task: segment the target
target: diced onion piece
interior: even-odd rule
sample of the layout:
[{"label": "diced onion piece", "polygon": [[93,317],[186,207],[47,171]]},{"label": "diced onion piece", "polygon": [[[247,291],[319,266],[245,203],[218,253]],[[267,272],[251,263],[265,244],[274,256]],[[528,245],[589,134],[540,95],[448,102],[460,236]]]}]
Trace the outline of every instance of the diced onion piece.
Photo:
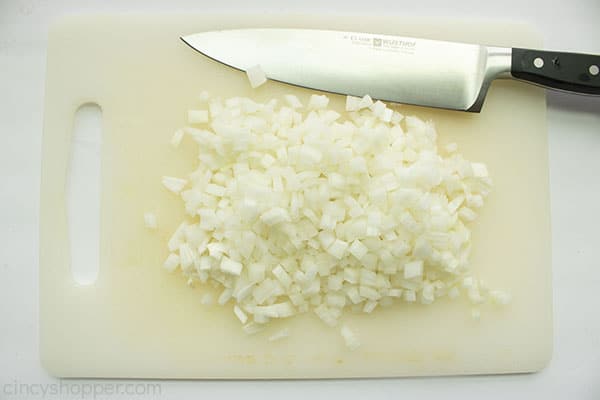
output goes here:
[{"label": "diced onion piece", "polygon": [[281,340],[286,338],[290,336],[290,333],[289,328],[285,328],[278,331],[269,337],[268,340],[272,342]]},{"label": "diced onion piece", "polygon": [[369,107],[375,116],[379,117],[381,118],[387,108],[385,104],[378,100],[377,101],[370,105]]},{"label": "diced onion piece", "polygon": [[185,186],[187,184],[187,180],[179,178],[167,176],[163,176],[162,181],[163,186],[164,186],[169,190],[175,193],[179,193]]},{"label": "diced onion piece", "polygon": [[272,272],[274,276],[275,276],[285,289],[288,289],[292,283],[292,280],[288,273],[285,271],[281,265],[279,265],[275,268],[274,268]]},{"label": "diced onion piece", "polygon": [[187,270],[194,262],[195,258],[197,257],[196,255],[190,247],[188,243],[184,243],[180,245],[179,250],[180,263],[183,270]]},{"label": "diced onion piece", "polygon": [[291,220],[289,215],[287,211],[280,207],[276,207],[267,211],[260,216],[260,220],[267,225],[271,226],[279,224],[283,222],[290,222]]},{"label": "diced onion piece", "polygon": [[347,96],[346,99],[346,105],[345,107],[346,111],[355,111],[359,110],[361,102],[361,98],[359,97],[351,96]]},{"label": "diced onion piece", "polygon": [[458,214],[460,218],[466,221],[473,221],[477,216],[477,214],[471,209],[467,207],[463,207],[459,210]]},{"label": "diced onion piece", "polygon": [[168,270],[170,272],[174,271],[179,265],[180,263],[180,259],[178,255],[176,254],[171,253],[167,258],[164,263],[164,268]]},{"label": "diced onion piece", "polygon": [[352,284],[358,283],[360,271],[359,270],[351,268],[345,268],[343,271],[344,276],[344,280]]},{"label": "diced onion piece", "polygon": [[273,281],[269,279],[263,281],[258,285],[253,288],[253,297],[257,304],[261,304],[274,295],[277,289]]},{"label": "diced onion piece", "polygon": [[376,302],[378,301],[370,300],[366,302],[363,308],[363,312],[367,313],[371,313],[376,307],[378,303]]},{"label": "diced onion piece", "polygon": [[284,95],[284,99],[289,106],[293,109],[299,108],[303,107],[303,105],[296,95],[287,94],[289,95]]},{"label": "diced onion piece", "polygon": [[261,263],[253,263],[248,266],[248,276],[251,282],[260,282],[264,280],[265,274],[265,265]]},{"label": "diced onion piece", "polygon": [[326,108],[329,102],[329,98],[325,95],[318,95],[312,94],[309,100],[308,107],[310,109],[321,109]]},{"label": "diced onion piece", "polygon": [[383,122],[388,122],[386,123],[392,122],[393,115],[394,111],[391,109],[386,108],[383,112],[380,118]]},{"label": "diced onion piece", "polygon": [[243,325],[244,324],[247,322],[248,318],[248,317],[246,314],[239,306],[235,305],[233,309],[234,313]]},{"label": "diced onion piece", "polygon": [[226,192],[226,188],[222,186],[214,184],[207,184],[205,188],[205,192],[208,194],[215,196],[220,197],[224,196]]},{"label": "diced onion piece", "polygon": [[242,327],[243,332],[247,334],[248,335],[252,335],[257,333],[263,330],[264,326],[260,324],[254,322],[250,322],[248,323]]},{"label": "diced onion piece", "polygon": [[331,327],[336,326],[338,321],[339,312],[334,311],[337,309],[328,307],[324,304],[320,304],[319,306],[314,309],[315,314],[326,324]]},{"label": "diced onion piece", "polygon": [[345,291],[347,296],[353,304],[357,304],[363,301],[363,298],[360,296],[358,288],[355,286],[350,286],[352,287],[348,287]]},{"label": "diced onion piece", "polygon": [[276,159],[272,156],[270,154],[266,154],[262,157],[261,161],[261,165],[266,169],[267,169],[273,165],[275,163]]},{"label": "diced onion piece", "polygon": [[180,144],[182,140],[185,133],[183,129],[179,129],[175,131],[171,139],[170,143],[172,147],[177,148]]},{"label": "diced onion piece", "polygon": [[473,171],[473,175],[478,178],[481,178],[488,177],[488,171],[486,165],[481,163],[471,163],[471,166]]},{"label": "diced onion piece", "polygon": [[434,287],[433,285],[427,282],[425,282],[422,291],[422,295],[421,302],[424,304],[430,304],[435,300]]},{"label": "diced onion piece", "polygon": [[340,333],[343,338],[345,344],[352,352],[352,350],[356,350],[361,345],[360,341],[358,337],[353,330],[350,329],[347,325],[343,325],[340,330]]},{"label": "diced onion piece", "polygon": [[460,206],[463,203],[465,199],[465,197],[461,195],[456,197],[449,203],[448,204],[448,210],[450,213],[454,213]]},{"label": "diced onion piece", "polygon": [[233,293],[233,297],[235,297],[238,302],[242,302],[246,297],[250,295],[253,289],[255,284],[254,283],[250,283],[246,285],[241,287],[238,291]]},{"label": "diced onion piece", "polygon": [[415,302],[416,300],[416,294],[414,290],[405,290],[404,293],[404,300],[407,302]]},{"label": "diced onion piece", "polygon": [[423,275],[423,262],[422,260],[418,260],[416,261],[410,262],[404,265],[404,279],[412,279],[420,277]]},{"label": "diced onion piece", "polygon": [[232,295],[232,289],[228,288],[227,288],[223,290],[223,291],[220,295],[217,301],[219,305],[223,305],[225,304],[231,299]]},{"label": "diced onion piece", "polygon": [[356,259],[360,260],[368,253],[368,249],[359,239],[355,239],[350,246],[349,251]]},{"label": "diced onion piece", "polygon": [[373,101],[371,97],[368,95],[366,95],[362,97],[359,103],[359,109],[362,109],[371,107],[372,104],[373,106]]},{"label": "diced onion piece", "polygon": [[267,79],[266,75],[262,69],[259,65],[255,65],[255,66],[248,68],[246,72],[249,82],[252,88],[256,88],[260,86],[265,83]]},{"label": "diced onion piece", "polygon": [[184,232],[188,225],[186,222],[182,222],[173,234],[169,240],[168,245],[168,249],[172,252],[176,251],[179,247],[184,241]]},{"label": "diced onion piece", "polygon": [[342,293],[329,293],[325,296],[326,298],[326,302],[328,306],[341,309],[345,306],[346,302],[346,298],[344,294]]},{"label": "diced onion piece", "polygon": [[328,249],[333,243],[336,239],[334,235],[330,232],[323,230],[325,231],[321,231],[318,235],[318,239],[323,249]]},{"label": "diced onion piece", "polygon": [[266,316],[270,318],[284,318],[289,317],[295,314],[294,308],[290,302],[285,302],[281,303],[278,303],[266,306],[257,306],[253,308],[253,315],[262,315]]},{"label": "diced onion piece", "polygon": [[220,269],[223,273],[239,276],[241,272],[243,267],[242,264],[227,257],[223,257],[221,260]]},{"label": "diced onion piece", "polygon": [[400,113],[396,111],[393,111],[390,123],[391,122],[394,124],[398,124],[403,120],[404,116]]},{"label": "diced onion piece", "polygon": [[471,208],[481,208],[483,205],[483,197],[480,195],[472,195],[467,197],[467,206]]},{"label": "diced onion piece", "polygon": [[188,110],[188,123],[193,124],[198,124],[207,123],[209,120],[209,115],[207,110]]},{"label": "diced onion piece", "polygon": [[371,300],[377,300],[381,297],[377,290],[367,286],[360,286],[359,289],[359,293],[361,297]]},{"label": "diced onion piece", "polygon": [[151,229],[156,229],[157,227],[157,221],[156,216],[154,213],[150,212],[146,212],[145,214],[144,212],[144,223],[146,228]]},{"label": "diced onion piece", "polygon": [[348,243],[344,241],[337,239],[328,247],[327,252],[333,256],[338,259],[341,259],[345,254],[348,247]]}]

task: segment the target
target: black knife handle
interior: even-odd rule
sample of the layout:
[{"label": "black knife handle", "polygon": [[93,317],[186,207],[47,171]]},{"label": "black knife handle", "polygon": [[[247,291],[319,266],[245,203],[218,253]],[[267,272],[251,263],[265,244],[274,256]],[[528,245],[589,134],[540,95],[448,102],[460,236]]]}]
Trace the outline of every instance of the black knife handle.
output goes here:
[{"label": "black knife handle", "polygon": [[511,75],[515,78],[554,89],[590,95],[600,95],[600,55],[560,52],[536,50],[532,49],[512,48],[512,56]]}]

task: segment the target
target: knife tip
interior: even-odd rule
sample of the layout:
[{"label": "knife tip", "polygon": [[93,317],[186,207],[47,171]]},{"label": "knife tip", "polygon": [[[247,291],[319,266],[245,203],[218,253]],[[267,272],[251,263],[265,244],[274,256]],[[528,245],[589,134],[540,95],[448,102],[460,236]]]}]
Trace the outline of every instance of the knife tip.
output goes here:
[{"label": "knife tip", "polygon": [[179,35],[179,39],[185,44],[191,48],[195,50],[197,50],[191,43],[189,39],[189,35],[183,36],[184,35],[180,36]]}]

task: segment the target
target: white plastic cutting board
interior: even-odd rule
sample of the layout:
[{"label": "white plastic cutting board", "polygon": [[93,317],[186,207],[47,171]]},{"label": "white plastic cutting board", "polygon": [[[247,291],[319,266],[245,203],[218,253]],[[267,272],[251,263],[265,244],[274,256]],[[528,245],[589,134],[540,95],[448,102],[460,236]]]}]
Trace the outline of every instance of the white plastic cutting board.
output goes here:
[{"label": "white plastic cutting board", "polygon": [[[161,187],[161,175],[183,175],[193,169],[195,145],[175,152],[168,144],[173,131],[185,123],[185,115],[202,89],[223,97],[242,95],[264,99],[292,92],[305,98],[310,91],[270,82],[253,92],[242,73],[223,66],[192,51],[177,37],[199,31],[239,27],[303,27],[366,31],[503,45],[540,46],[538,38],[526,27],[520,25],[390,17],[284,16],[84,16],[65,20],[52,29],[49,37],[41,196],[40,303],[40,348],[43,365],[54,375],[68,377],[221,378],[294,378],[367,377],[525,372],[540,370],[550,360],[552,347],[549,201],[545,96],[541,89],[515,82],[494,82],[481,115],[406,106],[403,112],[435,120],[441,143],[456,141],[466,158],[487,163],[495,185],[480,217],[473,225],[473,270],[491,286],[511,290],[514,302],[506,308],[483,307],[481,321],[472,321],[467,301],[441,301],[429,306],[394,305],[367,315],[345,315],[342,319],[358,333],[363,346],[352,353],[345,348],[337,330],[325,326],[312,314],[277,323],[262,333],[249,337],[242,333],[230,307],[206,307],[199,304],[204,288],[188,288],[183,277],[165,272],[160,266],[167,255],[166,240],[184,216],[181,202]],[[103,123],[100,269],[95,285],[78,286],[71,276],[65,202],[65,187],[74,111],[85,102],[97,102],[103,109]],[[144,229],[142,214],[149,210],[157,212],[160,230],[153,232]],[[291,338],[273,343],[265,339],[284,325],[290,326]],[[332,95],[334,105],[340,105],[343,98]]]}]

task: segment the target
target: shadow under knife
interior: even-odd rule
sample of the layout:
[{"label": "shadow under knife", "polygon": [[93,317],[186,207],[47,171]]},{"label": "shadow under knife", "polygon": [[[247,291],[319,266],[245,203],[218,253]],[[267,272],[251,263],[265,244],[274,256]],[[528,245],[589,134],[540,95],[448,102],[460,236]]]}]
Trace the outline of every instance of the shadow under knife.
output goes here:
[{"label": "shadow under knife", "polygon": [[548,90],[547,93],[547,104],[548,108],[560,109],[565,110],[585,113],[600,114],[600,96],[591,96],[570,94],[563,92]]}]

